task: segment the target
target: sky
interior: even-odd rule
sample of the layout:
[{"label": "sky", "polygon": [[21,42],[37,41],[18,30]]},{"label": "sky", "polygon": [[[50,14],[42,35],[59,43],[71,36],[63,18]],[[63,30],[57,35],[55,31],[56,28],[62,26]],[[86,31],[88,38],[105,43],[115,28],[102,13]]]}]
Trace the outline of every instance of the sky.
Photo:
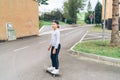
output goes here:
[{"label": "sky", "polygon": [[[63,5],[63,3],[67,0],[48,0],[48,4],[50,5],[41,5],[39,8],[39,12],[51,12],[49,11],[59,8],[57,9],[62,9]],[[95,7],[97,2],[100,1],[102,4],[102,0],[90,0],[92,6],[92,9],[96,8]],[[87,3],[88,3],[88,2],[87,1]],[[88,0],[88,1],[89,1],[89,0]]]}]

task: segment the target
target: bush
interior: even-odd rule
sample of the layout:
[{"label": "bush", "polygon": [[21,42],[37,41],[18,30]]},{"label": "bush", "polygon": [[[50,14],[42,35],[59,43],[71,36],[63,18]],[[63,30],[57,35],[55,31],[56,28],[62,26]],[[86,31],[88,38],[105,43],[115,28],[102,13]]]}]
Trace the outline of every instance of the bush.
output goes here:
[{"label": "bush", "polygon": [[[93,11],[88,11],[90,12],[85,13],[85,21],[87,24],[91,24],[91,22],[89,16],[92,14],[94,16],[93,12],[94,13]],[[94,18],[93,16],[92,23],[94,23]]]},{"label": "bush", "polygon": [[89,17],[89,15],[92,13],[85,13],[85,21],[88,25],[89,24],[91,23]]},{"label": "bush", "polygon": [[60,10],[57,9],[50,12],[47,12],[41,15],[39,19],[41,20],[48,21],[57,20],[61,21],[63,19],[63,15],[60,11]]},{"label": "bush", "polygon": [[75,22],[71,19],[67,19],[67,23],[69,24],[73,24]]}]

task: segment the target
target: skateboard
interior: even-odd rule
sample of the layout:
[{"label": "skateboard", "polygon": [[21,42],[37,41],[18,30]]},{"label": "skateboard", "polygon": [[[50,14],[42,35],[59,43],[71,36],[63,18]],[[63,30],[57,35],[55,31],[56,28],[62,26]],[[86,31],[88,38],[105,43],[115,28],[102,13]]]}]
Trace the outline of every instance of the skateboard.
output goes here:
[{"label": "skateboard", "polygon": [[51,75],[53,76],[51,77],[59,77],[61,75],[59,74],[52,74],[50,71],[46,70],[46,72],[50,74]]}]

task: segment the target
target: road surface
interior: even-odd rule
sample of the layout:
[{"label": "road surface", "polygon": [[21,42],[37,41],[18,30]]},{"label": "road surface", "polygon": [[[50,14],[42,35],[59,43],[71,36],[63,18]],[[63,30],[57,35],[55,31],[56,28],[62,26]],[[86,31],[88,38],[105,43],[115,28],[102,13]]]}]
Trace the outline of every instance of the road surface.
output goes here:
[{"label": "road surface", "polygon": [[87,27],[74,27],[73,29],[65,30],[61,31],[61,40],[62,48],[60,54],[60,69],[61,77],[58,77],[54,78],[50,75],[45,72],[45,70],[49,65],[50,67],[50,59],[49,57],[50,53],[51,52],[47,51],[48,45],[50,41],[50,34],[45,35],[41,35],[38,37],[32,37],[20,39],[15,41],[9,42],[0,43],[0,80],[120,80],[120,68],[118,67],[111,66],[90,61],[82,60],[74,57],[70,55],[68,50],[77,42],[81,39],[84,34],[90,29],[90,26],[85,26]]}]

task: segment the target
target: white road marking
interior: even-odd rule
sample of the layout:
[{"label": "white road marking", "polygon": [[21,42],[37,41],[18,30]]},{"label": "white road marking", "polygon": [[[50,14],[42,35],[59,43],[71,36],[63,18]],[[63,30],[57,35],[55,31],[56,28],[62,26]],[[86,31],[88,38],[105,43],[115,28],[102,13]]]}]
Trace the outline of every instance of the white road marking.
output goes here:
[{"label": "white road marking", "polygon": [[29,46],[24,46],[26,47],[19,48],[14,50],[14,52],[15,52],[25,49],[31,47]]},{"label": "white road marking", "polygon": [[44,28],[46,26],[42,26],[42,28],[40,28],[39,32],[41,32]]},{"label": "white road marking", "polygon": [[81,43],[84,38],[88,33],[88,31],[86,31],[86,32],[82,37],[79,42],[78,42],[70,48],[70,50],[74,50],[72,49],[79,43]]},{"label": "white road marking", "polygon": [[44,32],[39,34],[39,36],[49,34],[51,34],[52,31],[47,31],[49,32]]},{"label": "white road marking", "polygon": [[[30,47],[31,46],[24,46],[26,47],[22,47],[14,50],[14,52],[20,51]],[[42,44],[48,42],[46,41],[40,41],[42,42],[38,42],[38,44]]]},{"label": "white road marking", "polygon": [[71,29],[75,29],[73,28],[63,28],[65,29],[60,29],[60,31],[70,30]]}]

